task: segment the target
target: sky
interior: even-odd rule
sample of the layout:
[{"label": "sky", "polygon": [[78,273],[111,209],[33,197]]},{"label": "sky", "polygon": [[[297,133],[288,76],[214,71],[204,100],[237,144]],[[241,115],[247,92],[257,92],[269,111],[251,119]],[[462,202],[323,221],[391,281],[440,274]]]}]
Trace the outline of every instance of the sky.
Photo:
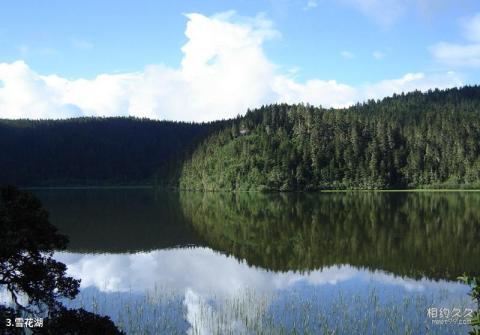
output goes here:
[{"label": "sky", "polygon": [[242,0],[124,1],[32,1],[0,1],[0,118],[63,118],[83,116],[134,116],[165,120],[208,121],[242,115],[249,109],[272,103],[305,103],[326,107],[344,107],[370,99],[377,99],[397,93],[478,84],[480,79],[480,2],[473,0]]}]

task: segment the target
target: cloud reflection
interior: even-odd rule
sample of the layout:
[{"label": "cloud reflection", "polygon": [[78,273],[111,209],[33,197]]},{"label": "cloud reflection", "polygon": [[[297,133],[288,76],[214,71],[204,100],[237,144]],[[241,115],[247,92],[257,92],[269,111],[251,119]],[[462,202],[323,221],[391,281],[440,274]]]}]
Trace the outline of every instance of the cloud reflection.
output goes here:
[{"label": "cloud reflection", "polygon": [[[385,297],[385,293],[392,297],[393,301],[401,301],[402,297],[431,292],[437,292],[446,289],[452,292],[466,290],[460,283],[423,279],[417,280],[393,275],[382,271],[373,271],[348,265],[337,265],[307,272],[290,271],[284,272],[275,272],[250,266],[245,262],[207,248],[199,247],[167,249],[131,254],[83,254],[64,252],[57,253],[54,257],[68,265],[68,274],[82,280],[81,285],[82,289],[92,288],[106,294],[131,292],[141,295],[158,287],[178,293],[183,309],[183,319],[190,325],[187,333],[210,334],[214,328],[219,326],[233,333],[242,333],[245,326],[240,319],[224,311],[218,304],[242,296],[251,291],[266,297],[272,298],[268,304],[248,307],[243,316],[253,320],[256,315],[275,314],[275,306],[281,306],[283,297],[285,304],[290,305],[288,292],[301,292],[306,289],[302,294],[313,299],[317,302],[319,295],[314,292],[316,288],[325,288],[322,298],[324,304],[329,305],[336,292],[357,293],[361,295],[368,295],[368,289],[374,288],[384,292],[379,295]],[[449,297],[465,296],[463,292]],[[258,303],[247,299],[247,303]]]},{"label": "cloud reflection", "polygon": [[218,296],[230,296],[246,289],[252,289],[266,293],[290,288],[301,282],[313,285],[333,285],[351,280],[359,281],[365,283],[373,283],[398,286],[409,291],[422,291],[429,286],[445,285],[445,281],[436,282],[426,279],[416,280],[397,276],[380,271],[372,271],[347,265],[338,265],[308,272],[274,272],[249,266],[244,262],[212,250],[208,248],[181,248],[129,254],[83,254],[60,252],[56,254],[56,258],[68,265],[68,274],[82,280],[82,288],[93,286],[104,292],[139,292],[152,289],[157,285],[180,291],[191,289],[202,295],[214,294]]}]

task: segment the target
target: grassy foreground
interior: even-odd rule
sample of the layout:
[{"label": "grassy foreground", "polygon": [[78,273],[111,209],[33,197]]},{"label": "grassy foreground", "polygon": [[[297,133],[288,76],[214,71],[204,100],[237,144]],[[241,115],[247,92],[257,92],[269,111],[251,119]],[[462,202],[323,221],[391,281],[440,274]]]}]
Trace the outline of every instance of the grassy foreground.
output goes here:
[{"label": "grassy foreground", "polygon": [[261,294],[251,289],[228,297],[209,296],[205,298],[189,289],[184,292],[156,289],[149,291],[144,295],[137,295],[133,293],[106,295],[100,293],[86,294],[75,303],[98,314],[109,314],[118,326],[129,334],[189,334],[193,335],[210,334],[371,334],[466,334],[470,325],[463,324],[435,325],[427,316],[427,309],[441,300],[462,308],[473,307],[468,297],[451,300],[446,291],[434,295],[420,292],[399,300],[392,296],[384,296],[373,287],[366,292],[350,295],[339,293],[329,298],[320,290],[316,290],[307,297],[298,289],[280,292],[276,294]]}]

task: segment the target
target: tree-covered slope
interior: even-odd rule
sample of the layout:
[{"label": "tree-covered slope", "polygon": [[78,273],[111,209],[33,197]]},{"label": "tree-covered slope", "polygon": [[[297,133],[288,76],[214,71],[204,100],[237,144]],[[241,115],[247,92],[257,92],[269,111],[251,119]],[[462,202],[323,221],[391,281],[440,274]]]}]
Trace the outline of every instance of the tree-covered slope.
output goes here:
[{"label": "tree-covered slope", "polygon": [[130,118],[77,118],[65,120],[0,120],[0,184],[5,183],[28,186],[123,184],[150,183],[158,169],[168,160],[191,147],[206,135],[217,124],[200,124],[158,121]]},{"label": "tree-covered slope", "polygon": [[245,116],[231,121],[221,130],[211,135],[197,147],[189,159],[183,162],[176,185],[183,189],[214,190],[298,190],[363,188],[367,189],[429,187],[480,187],[480,86],[423,93],[415,92],[369,102],[344,109],[326,109],[303,105],[272,105],[248,112]]}]

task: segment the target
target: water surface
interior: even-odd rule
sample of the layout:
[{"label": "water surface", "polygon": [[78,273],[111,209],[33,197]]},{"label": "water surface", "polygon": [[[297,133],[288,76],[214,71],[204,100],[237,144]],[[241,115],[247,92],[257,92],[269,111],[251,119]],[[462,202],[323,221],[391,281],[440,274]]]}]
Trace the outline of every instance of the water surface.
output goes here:
[{"label": "water surface", "polygon": [[238,193],[172,193],[143,189],[46,190],[35,191],[51,214],[51,221],[70,237],[69,250],[55,254],[57,258],[68,265],[69,274],[82,279],[81,295],[70,304],[111,316],[114,321],[130,333],[189,333],[193,334],[279,332],[321,333],[335,330],[339,333],[427,333],[438,334],[467,333],[466,325],[435,325],[427,315],[427,308],[469,308],[468,288],[456,282],[454,278],[465,272],[474,275],[480,273],[480,247],[475,239],[480,235],[480,194],[471,192],[387,193],[360,192],[354,193],[278,194]]}]

